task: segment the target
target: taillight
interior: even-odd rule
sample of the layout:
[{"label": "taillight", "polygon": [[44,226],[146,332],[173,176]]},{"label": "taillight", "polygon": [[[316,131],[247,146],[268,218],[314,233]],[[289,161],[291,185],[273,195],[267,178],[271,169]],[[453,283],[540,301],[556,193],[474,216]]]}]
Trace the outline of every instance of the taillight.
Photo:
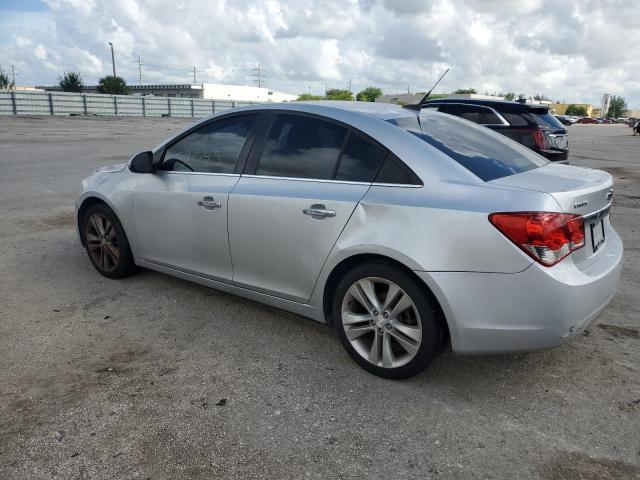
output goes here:
[{"label": "taillight", "polygon": [[535,144],[539,149],[544,150],[548,150],[549,148],[549,144],[547,139],[542,130],[538,129],[536,129],[532,131],[532,136]]},{"label": "taillight", "polygon": [[535,260],[545,266],[553,266],[574,251],[584,246],[585,240],[584,221],[580,215],[546,212],[504,212],[489,214],[489,221],[502,233]]}]

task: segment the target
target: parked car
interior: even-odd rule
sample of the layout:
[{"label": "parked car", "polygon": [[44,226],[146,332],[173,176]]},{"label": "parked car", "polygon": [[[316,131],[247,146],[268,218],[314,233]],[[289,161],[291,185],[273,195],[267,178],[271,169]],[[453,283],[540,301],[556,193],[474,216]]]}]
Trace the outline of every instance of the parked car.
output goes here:
[{"label": "parked car", "polygon": [[636,121],[632,128],[633,128],[633,135],[640,134],[640,120],[638,121]]},{"label": "parked car", "polygon": [[480,124],[498,132],[528,147],[552,161],[559,161],[567,163],[569,149],[567,131],[565,127],[549,112],[549,108],[544,106],[517,102],[458,98],[445,98],[426,101],[423,105],[424,108],[436,109],[441,112],[460,117]]},{"label": "parked car", "polygon": [[586,117],[582,117],[584,118],[579,119],[577,123],[584,124],[596,124],[599,122],[594,118]]},{"label": "parked car", "polygon": [[570,119],[564,116],[560,115],[555,115],[556,119],[563,125],[568,126],[572,125],[573,123]]},{"label": "parked car", "polygon": [[[331,325],[354,361],[374,375],[403,379],[424,369],[449,338],[455,353],[471,354],[523,351],[560,345],[587,329],[616,291],[623,250],[621,240],[609,221],[613,177],[604,171],[554,164],[502,135],[468,121],[427,109],[417,112],[395,105],[359,102],[300,103],[251,105],[211,116],[120,165],[101,168],[84,180],[76,205],[79,236],[95,269],[106,278],[118,279],[144,267],[272,305]],[[230,321],[216,314],[215,322]]]}]

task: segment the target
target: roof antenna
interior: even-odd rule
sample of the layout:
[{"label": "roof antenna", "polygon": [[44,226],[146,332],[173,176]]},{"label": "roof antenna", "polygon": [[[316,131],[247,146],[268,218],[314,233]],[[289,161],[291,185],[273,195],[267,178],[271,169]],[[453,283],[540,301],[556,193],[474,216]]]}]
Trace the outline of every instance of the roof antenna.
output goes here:
[{"label": "roof antenna", "polygon": [[420,111],[423,103],[427,100],[431,93],[448,72],[451,68],[447,68],[432,87],[417,104],[411,104],[403,105],[403,107],[411,110]]}]

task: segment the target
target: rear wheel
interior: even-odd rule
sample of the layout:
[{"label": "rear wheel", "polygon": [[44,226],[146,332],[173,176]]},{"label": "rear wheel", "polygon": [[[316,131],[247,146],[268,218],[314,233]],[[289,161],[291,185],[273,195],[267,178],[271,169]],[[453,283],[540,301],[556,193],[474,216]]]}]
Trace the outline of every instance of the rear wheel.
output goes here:
[{"label": "rear wheel", "polygon": [[333,316],[337,333],[350,356],[364,369],[381,377],[396,379],[407,378],[420,372],[429,364],[439,349],[441,333],[437,315],[439,311],[434,300],[427,295],[414,278],[405,271],[383,262],[373,262],[358,266],[346,274],[338,284],[333,305]]},{"label": "rear wheel", "polygon": [[122,278],[132,273],[135,267],[128,241],[122,226],[110,208],[103,204],[97,204],[90,207],[85,214],[83,221],[83,231],[86,249],[92,264],[103,276],[114,279]]}]

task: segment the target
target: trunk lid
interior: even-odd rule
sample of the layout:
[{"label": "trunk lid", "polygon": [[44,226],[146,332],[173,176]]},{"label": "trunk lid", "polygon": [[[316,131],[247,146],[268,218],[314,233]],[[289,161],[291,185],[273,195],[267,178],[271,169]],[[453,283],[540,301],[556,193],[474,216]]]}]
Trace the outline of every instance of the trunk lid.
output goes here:
[{"label": "trunk lid", "polygon": [[598,252],[606,240],[609,226],[608,221],[609,208],[613,194],[613,183],[612,176],[605,171],[558,164],[549,164],[539,168],[494,180],[487,183],[547,193],[556,200],[560,207],[562,212],[580,215],[584,218],[585,234],[585,247],[575,251],[571,255],[574,261],[579,267]]},{"label": "trunk lid", "polygon": [[542,167],[506,177],[499,178],[488,183],[548,193],[554,197],[564,213],[572,213],[582,215],[589,215],[611,204],[612,186],[613,182],[610,174],[605,171],[559,164],[549,164]]}]

